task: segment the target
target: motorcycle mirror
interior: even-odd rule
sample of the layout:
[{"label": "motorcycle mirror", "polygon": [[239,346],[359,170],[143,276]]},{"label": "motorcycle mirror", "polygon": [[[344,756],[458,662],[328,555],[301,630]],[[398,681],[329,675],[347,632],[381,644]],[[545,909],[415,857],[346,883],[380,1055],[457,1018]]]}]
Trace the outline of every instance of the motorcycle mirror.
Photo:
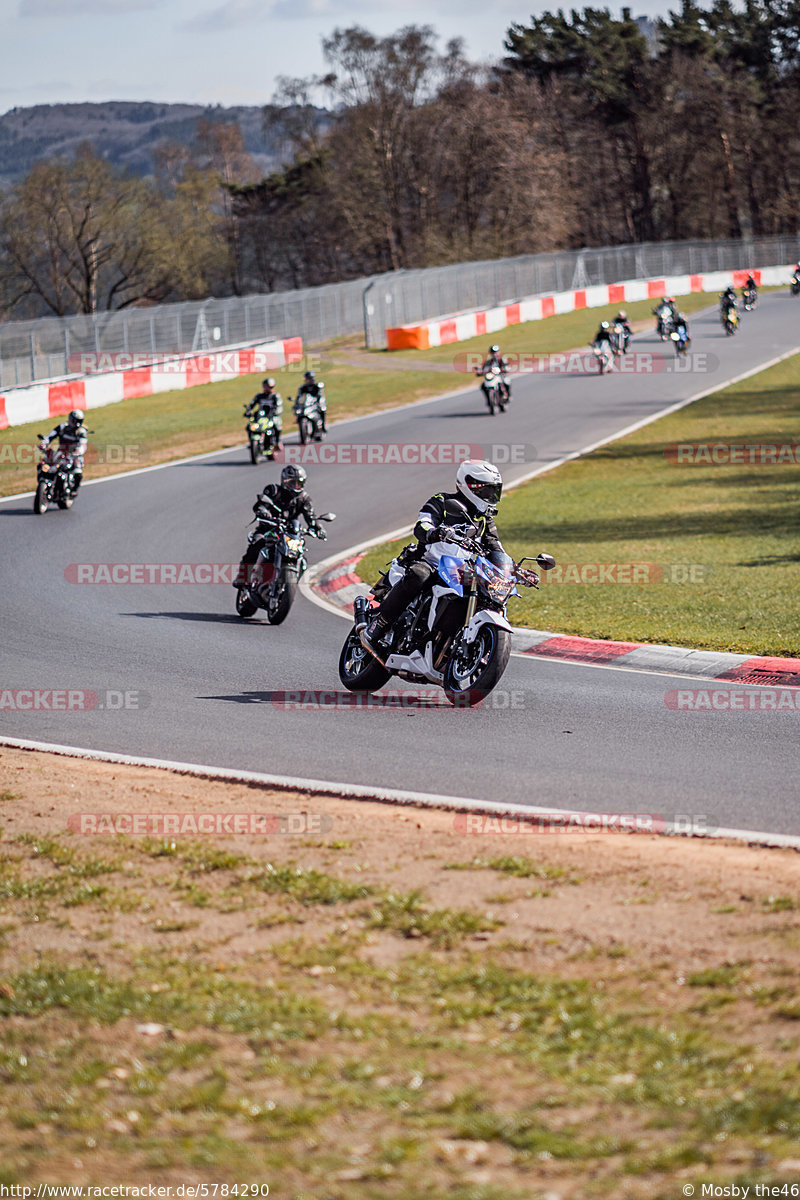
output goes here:
[{"label": "motorcycle mirror", "polygon": [[[552,571],[555,565],[555,560],[551,554],[536,554],[534,561],[544,571]],[[526,560],[530,561],[526,555],[525,558],[518,559],[521,566]]]},{"label": "motorcycle mirror", "polygon": [[329,512],[320,515],[318,519],[322,521],[330,522],[336,519],[336,513]]}]

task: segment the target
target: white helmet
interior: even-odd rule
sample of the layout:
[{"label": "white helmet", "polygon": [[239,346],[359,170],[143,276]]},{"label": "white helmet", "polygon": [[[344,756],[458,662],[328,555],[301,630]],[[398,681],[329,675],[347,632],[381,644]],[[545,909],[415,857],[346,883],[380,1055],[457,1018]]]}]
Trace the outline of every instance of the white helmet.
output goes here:
[{"label": "white helmet", "polygon": [[490,462],[483,460],[466,460],[460,464],[456,477],[456,487],[472,507],[482,514],[499,503],[502,493],[502,477],[497,467]]}]

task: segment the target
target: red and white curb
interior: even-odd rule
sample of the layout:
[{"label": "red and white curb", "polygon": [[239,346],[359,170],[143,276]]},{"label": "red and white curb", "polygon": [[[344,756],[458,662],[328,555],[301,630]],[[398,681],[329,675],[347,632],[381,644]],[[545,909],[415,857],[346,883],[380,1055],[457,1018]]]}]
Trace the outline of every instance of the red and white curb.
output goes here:
[{"label": "red and white curb", "polygon": [[[800,687],[800,659],[758,656],[702,650],[667,645],[612,641],[567,635],[518,627],[512,634],[512,651],[516,654],[579,663],[655,673],[696,676],[711,680],[772,687]],[[324,569],[309,580],[309,586],[326,605],[348,619],[352,618],[352,605],[357,596],[366,595],[370,587],[357,574],[357,565],[365,555],[361,553],[352,554],[332,565],[320,564]]]}]

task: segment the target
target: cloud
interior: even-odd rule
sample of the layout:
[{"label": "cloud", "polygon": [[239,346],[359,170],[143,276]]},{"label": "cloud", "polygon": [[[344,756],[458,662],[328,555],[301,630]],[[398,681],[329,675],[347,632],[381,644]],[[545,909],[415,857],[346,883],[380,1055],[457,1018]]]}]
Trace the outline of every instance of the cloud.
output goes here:
[{"label": "cloud", "polygon": [[180,28],[190,32],[213,33],[227,31],[262,22],[270,16],[270,6],[264,4],[263,0],[227,0],[221,5],[198,15],[183,23]]},{"label": "cloud", "polygon": [[20,0],[18,15],[22,18],[58,17],[71,18],[80,14],[106,16],[121,15],[160,7],[165,0],[70,0],[69,5],[62,0]]}]

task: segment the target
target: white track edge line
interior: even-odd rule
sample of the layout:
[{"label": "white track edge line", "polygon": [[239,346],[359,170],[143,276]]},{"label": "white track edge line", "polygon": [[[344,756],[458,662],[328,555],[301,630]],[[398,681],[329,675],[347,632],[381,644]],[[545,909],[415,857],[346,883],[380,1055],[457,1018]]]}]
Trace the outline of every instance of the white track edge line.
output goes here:
[{"label": "white track edge line", "polygon": [[[0,746],[50,753],[67,757],[169,770],[179,774],[293,790],[308,791],[345,799],[355,798],[431,808],[515,817],[545,816],[576,820],[604,815],[581,810],[548,808],[503,803],[436,794],[272,775],[256,772],[142,757],[0,736]],[[711,832],[656,831],[644,830],[639,832],[653,836],[680,836],[735,840],[772,848],[788,848],[800,851],[800,836],[734,829],[719,828]],[[602,833],[587,829],[587,833]]]}]

